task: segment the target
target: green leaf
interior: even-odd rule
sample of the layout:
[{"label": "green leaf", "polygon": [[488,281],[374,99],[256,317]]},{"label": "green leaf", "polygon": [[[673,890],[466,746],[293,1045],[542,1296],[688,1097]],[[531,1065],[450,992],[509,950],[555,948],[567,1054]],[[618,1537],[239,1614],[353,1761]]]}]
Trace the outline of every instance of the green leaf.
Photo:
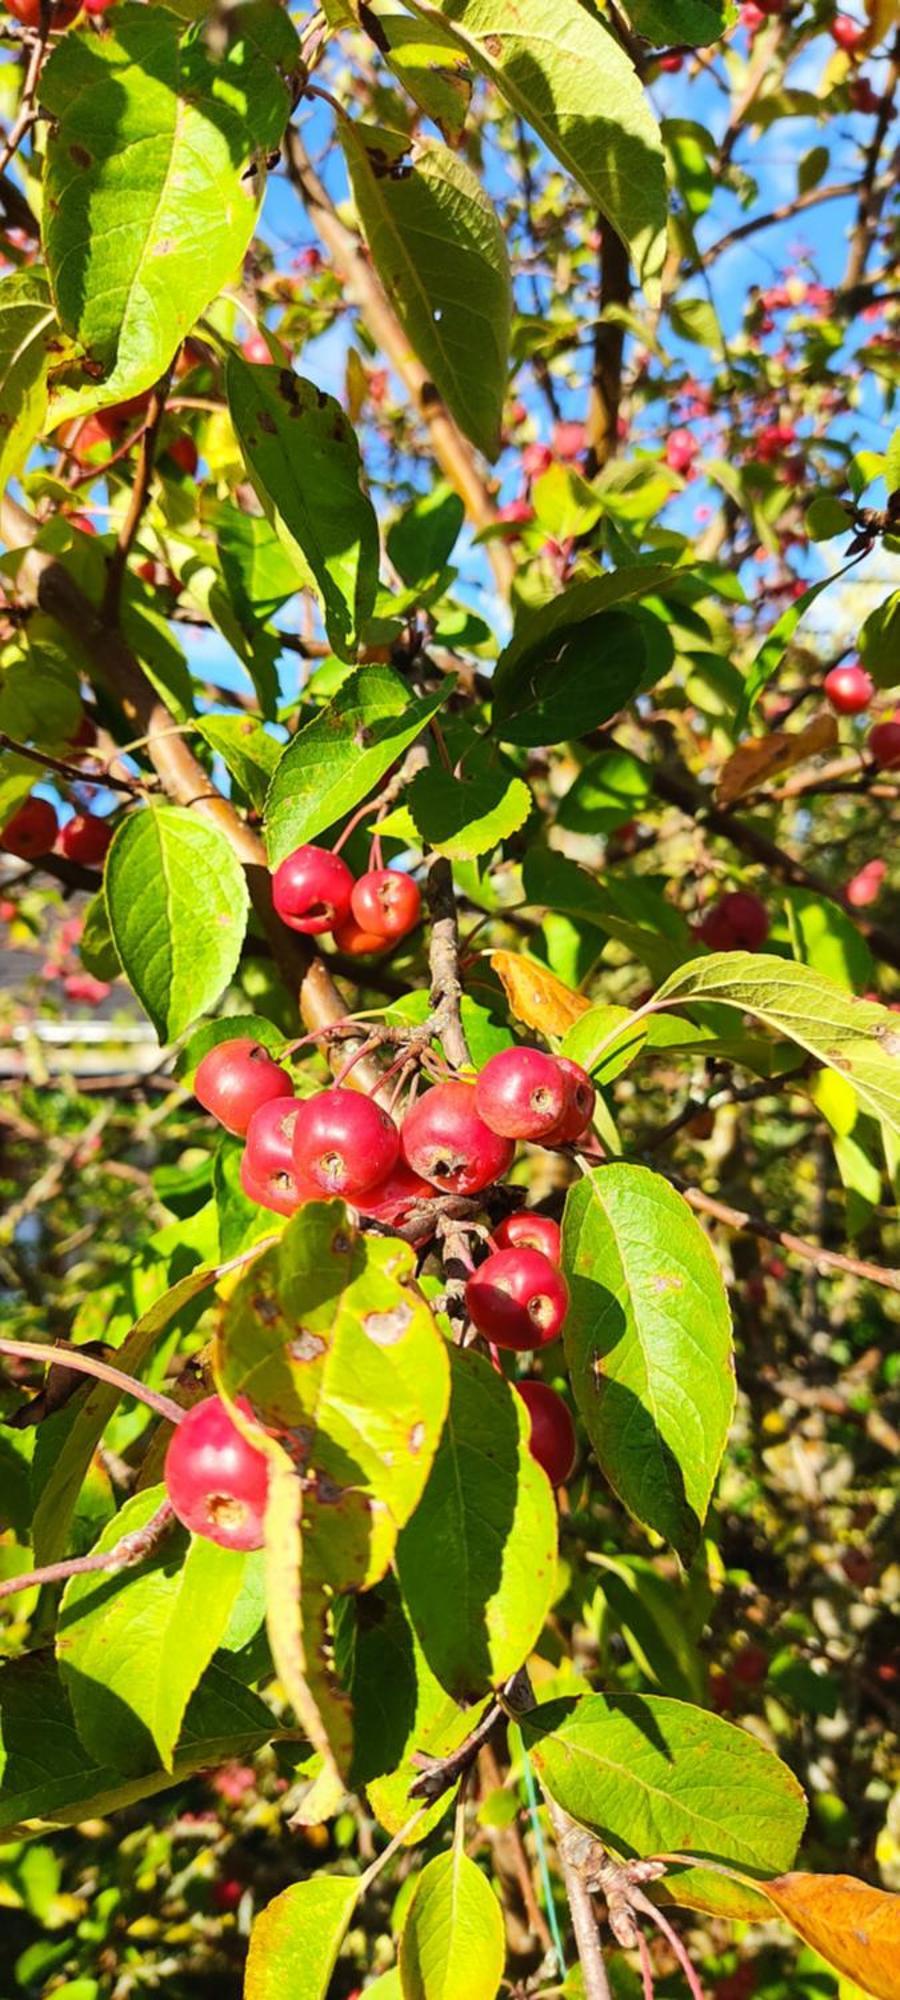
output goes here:
[{"label": "green leaf", "polygon": [[891,689],[900,684],[900,592],[894,592],[865,620],[859,635],[860,656],[878,686],[883,689]]},{"label": "green leaf", "polygon": [[[370,1237],[353,1229],[342,1203],[310,1202],[289,1222],[278,1244],[260,1257],[236,1288],[228,1305],[219,1342],[218,1374],[229,1396],[245,1395],[268,1428],[295,1431],[303,1442],[303,1470],[316,1489],[308,1495],[306,1540],[311,1541],[316,1491],[322,1500],[317,1526],[335,1538],[330,1582],[336,1590],[375,1582],[389,1563],[397,1533],[419,1502],[440,1437],[449,1394],[446,1349],[427,1305],[412,1283],[415,1257],[409,1246],[395,1239]],[[338,1550],[337,1537],[346,1534],[346,1546]]]},{"label": "green leaf", "polygon": [[689,1628],[686,1603],[687,1593],[683,1580],[664,1577],[649,1562],[641,1558],[592,1555],[599,1572],[599,1585],[610,1619],[622,1635],[633,1658],[643,1673],[656,1682],[664,1693],[689,1702],[704,1703],[707,1692],[707,1672]]},{"label": "green leaf", "polygon": [[749,1733],[705,1711],[662,1696],[609,1697],[593,1694],[550,1702],[521,1719],[522,1734],[543,1784],[564,1811],[593,1831],[618,1856],[647,1858],[665,1854],[689,1854],[765,1877],[791,1865],[807,1816],[802,1791],[788,1768]]},{"label": "green leaf", "polygon": [[321,1874],[291,1885],[266,1906],[253,1924],[245,1973],[244,2000],[325,2000],[331,1976],[360,1891],[360,1877]]},{"label": "green leaf", "polygon": [[407,806],[422,843],[455,860],[472,859],[489,852],[525,824],[534,802],[528,785],[506,767],[492,760],[488,745],[480,754],[476,751],[452,772],[434,765],[417,773],[406,793]]},{"label": "green leaf", "polygon": [[[364,1791],[374,1813],[391,1836],[401,1831],[422,1802],[409,1799],[410,1787],[421,1774],[420,1755],[441,1759],[459,1747],[471,1730],[473,1716],[447,1693],[431,1671],[411,1623],[395,1579],[388,1575],[372,1593],[342,1600],[335,1645],[341,1675],[350,1691],[354,1715],[354,1750],[349,1782],[353,1791]],[[453,1800],[452,1787],[426,1811],[410,1838],[419,1842],[443,1818]]]},{"label": "green leaf", "polygon": [[280,1725],[259,1698],[215,1662],[209,1667],[188,1706],[171,1772],[158,1766],[139,1776],[126,1777],[102,1756],[95,1758],[78,1737],[67,1693],[52,1654],[34,1651],[0,1668],[0,1834],[7,1838],[39,1824],[75,1825],[90,1816],[100,1816],[161,1791],[195,1772],[214,1767],[229,1758],[247,1758],[266,1743],[294,1734]]},{"label": "green leaf", "polygon": [[43,776],[42,768],[32,760],[24,758],[13,752],[2,750],[0,754],[0,831],[4,828]]},{"label": "green leaf", "polygon": [[[52,1466],[34,1514],[32,1538],[36,1561],[43,1565],[57,1560],[65,1551],[79,1493],[98,1444],[122,1397],[116,1386],[97,1381],[81,1390],[70,1406],[72,1413],[69,1429],[57,1446]],[[212,1272],[202,1267],[188,1273],[161,1295],[137,1320],[117,1353],[117,1366],[135,1379],[140,1379],[146,1362],[162,1332],[211,1284]]]},{"label": "green leaf", "polygon": [[397,1541],[397,1568],[407,1608],[429,1666],[443,1686],[460,1701],[476,1697],[509,1678],[533,1649],[552,1599],[555,1585],[557,1523],[550,1483],[529,1453],[527,1414],[523,1402],[480,1355],[450,1347],[451,1405],[430,1477],[418,1507]]},{"label": "green leaf", "polygon": [[288,75],[297,62],[297,37],[282,10],[264,0],[232,9],[214,40],[201,23],[187,28],[165,7],[148,8],[125,1],[100,35],[80,35],[60,39],[41,78],[41,104],[50,117],[44,189],[45,244],[60,325],[79,342],[105,379],[68,403],[110,404],[155,383],[209,302],[237,270],[253,232],[263,189],[265,156],[279,144],[291,105]]},{"label": "green leaf", "polygon": [[726,1440],[735,1400],[729,1307],[716,1259],[702,1227],[681,1196],[658,1175],[641,1166],[617,1165],[595,1170],[569,1191],[565,1207],[563,1264],[572,1297],[563,1335],[573,1390],[601,1469],[634,1518],[670,1541],[686,1564],[695,1554]]},{"label": "green leaf", "polygon": [[266,843],[272,868],[302,843],[313,840],[362,802],[443,705],[445,692],[415,698],[399,674],[387,666],[367,666],[348,676],[328,706],[296,735],[279,762],[269,790],[266,813]]},{"label": "green leaf", "polygon": [[46,276],[36,269],[21,269],[0,282],[0,492],[22,470],[34,442],[43,428],[48,403],[47,373],[68,345],[58,326]]},{"label": "green leaf", "polygon": [[[161,1765],[170,1771],[187,1704],[223,1636],[244,1575],[245,1556],[200,1537],[190,1537],[177,1525],[142,1564],[115,1576],[77,1575],[69,1579],[62,1598],[56,1644],[57,1655],[79,1734],[89,1752],[127,1774],[143,1774]],[[106,1527],[95,1548],[105,1552],[126,1534],[142,1529],[165,1497],[163,1487],[152,1487],[132,1497]]]},{"label": "green leaf", "polygon": [[430,1861],[420,1874],[406,1917],[398,1953],[403,2000],[495,2000],[503,1975],[506,1958],[505,1930],[499,1901],[483,1872],[466,1855],[461,1844],[455,1843],[451,1851]]},{"label": "green leaf", "polygon": [[249,363],[232,347],[226,362],[226,391],[232,420],[249,471],[261,501],[283,543],[298,561],[298,586],[306,580],[320,597],[329,642],[342,660],[354,659],[361,627],[374,606],[378,572],[378,529],[371,503],[362,487],[360,453],[355,433],[338,401],[289,369]]},{"label": "green leaf", "polygon": [[508,372],[512,289],[505,235],[496,206],[464,159],[434,139],[409,140],[403,135],[344,121],[340,130],[355,200],[372,258],[410,344],[462,430],[491,461],[498,455]]},{"label": "green leaf", "polygon": [[870,949],[851,916],[839,905],[818,893],[786,886],[779,892],[788,912],[788,928],[795,957],[852,993],[873,986],[876,978],[874,962]]},{"label": "green leaf", "polygon": [[596,835],[605,834],[639,816],[652,796],[648,767],[629,752],[616,749],[602,752],[587,763],[559,804],[557,816],[558,825],[574,832]]},{"label": "green leaf", "polygon": [[[530,608],[520,614],[512,639],[500,654],[492,683],[493,715],[498,735],[505,735],[503,724],[533,701],[533,681],[541,674],[545,686],[547,671],[560,661],[574,632],[597,621],[601,631],[600,615],[624,600],[646,596],[658,590],[673,574],[670,566],[647,564],[605,574],[572,586],[536,609]],[[566,738],[576,735],[578,731],[569,729]]]},{"label": "green leaf", "polygon": [[660,46],[683,43],[699,46],[709,43],[721,36],[734,21],[736,12],[733,0],[627,0],[627,10],[637,34]]},{"label": "green leaf", "polygon": [[745,730],[750,717],[762,693],[781,665],[796,631],[807,610],[825,589],[848,573],[851,563],[838,572],[819,581],[803,593],[781,616],[766,637],[749,667],[742,697],[733,722],[736,737]]},{"label": "green leaf", "polygon": [[828,168],[830,160],[829,148],[823,144],[810,149],[799,161],[797,172],[797,193],[804,194],[820,184]]},{"label": "green leaf", "polygon": [[690,963],[671,975],[655,996],[655,1005],[683,1005],[701,1000],[714,1001],[752,1015],[845,1078],[852,1085],[862,1106],[900,1135],[900,1034],[894,1014],[880,1004],[850,995],[811,967],[768,956],[738,952],[712,955]]},{"label": "green leaf", "polygon": [[850,531],[853,526],[853,515],[833,494],[821,493],[812,500],[806,511],[806,525],[812,541],[827,541]]},{"label": "green leaf", "polygon": [[79,943],[79,951],[84,968],[98,979],[110,981],[117,977],[121,971],[121,964],[111,933],[104,889],[100,888],[86,906],[83,930]]},{"label": "green leaf", "polygon": [[493,83],[516,114],[532,126],[552,154],[577,181],[628,246],[640,280],[651,303],[657,302],[666,247],[666,189],[663,156],[656,120],[631,63],[611,33],[575,0],[555,0],[551,17],[541,0],[519,0],[512,18],[500,0],[447,0],[440,10],[428,0],[413,0],[411,12],[443,29]]},{"label": "green leaf", "polygon": [[204,739],[220,757],[245,794],[251,806],[260,812],[264,807],[268,787],[275,769],[283,753],[284,745],[268,733],[252,716],[213,715],[202,718],[198,726]]},{"label": "green leaf", "polygon": [[647,632],[641,620],[624,612],[607,612],[565,632],[560,646],[540,664],[532,660],[526,672],[518,676],[515,694],[507,684],[494,709],[494,728],[501,740],[529,747],[574,740],[589,734],[616,715],[644,685],[648,667]]},{"label": "green leaf", "polygon": [[465,519],[465,510],[461,497],[441,480],[427,493],[415,499],[389,527],[386,538],[389,557],[405,583],[412,585],[426,582],[444,569],[453,551]]},{"label": "green leaf", "polygon": [[243,871],[225,835],[187,810],[169,805],[129,813],[117,830],[106,860],[105,889],[111,934],[125,973],[162,1041],[174,1039],[216,1002],[238,967],[250,905]]},{"label": "green leaf", "polygon": [[438,125],[449,144],[457,143],[462,134],[472,94],[472,74],[464,55],[449,39],[447,33],[430,21],[414,21],[384,0],[376,0],[366,8],[367,21],[376,23],[374,37],[387,65],[415,102]]}]

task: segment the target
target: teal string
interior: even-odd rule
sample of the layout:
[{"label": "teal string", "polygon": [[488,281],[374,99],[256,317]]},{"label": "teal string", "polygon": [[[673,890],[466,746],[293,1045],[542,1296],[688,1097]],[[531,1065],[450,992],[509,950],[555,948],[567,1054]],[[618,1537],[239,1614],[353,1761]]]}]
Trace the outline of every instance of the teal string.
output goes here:
[{"label": "teal string", "polygon": [[525,1786],[530,1818],[535,1840],[543,1901],[556,1956],[559,1978],[564,1979],[566,1975],[565,1957],[554,1900],[546,1848],[540,1823],[538,1795],[529,1754],[523,1741],[521,1745]]}]

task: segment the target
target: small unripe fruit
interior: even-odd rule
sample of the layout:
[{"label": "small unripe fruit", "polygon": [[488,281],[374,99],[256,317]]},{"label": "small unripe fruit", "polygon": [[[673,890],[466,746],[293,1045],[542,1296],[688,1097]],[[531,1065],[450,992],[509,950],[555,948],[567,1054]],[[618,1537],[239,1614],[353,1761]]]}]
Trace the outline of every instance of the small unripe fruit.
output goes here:
[{"label": "small unripe fruit", "polygon": [[346,863],[331,851],[314,845],[305,845],[298,848],[280,864],[274,875],[272,889],[274,908],[288,927],[307,935],[318,935],[334,929],[349,916],[354,879]]},{"label": "small unripe fruit", "polygon": [[864,712],[868,707],[875,693],[874,684],[866,670],[858,663],[848,663],[834,667],[826,676],[823,683],[824,691],[833,709],[839,714],[852,716]]},{"label": "small unripe fruit", "polygon": [[551,1218],[523,1208],[503,1220],[493,1232],[492,1243],[496,1249],[528,1248],[538,1250],[555,1266],[559,1266],[561,1251],[561,1233],[559,1225]]},{"label": "small unripe fruit", "polygon": [[54,807],[46,800],[31,795],[8,821],[0,834],[0,848],[20,859],[31,860],[49,853],[57,837],[58,821]]},{"label": "small unripe fruit", "polygon": [[99,865],[104,859],[113,837],[113,829],[108,821],[90,813],[75,815],[64,824],[59,833],[59,847],[65,857],[74,862],[87,866]]},{"label": "small unripe fruit", "polygon": [[882,769],[894,769],[900,767],[900,720],[878,722],[868,733],[867,746],[875,764]]},{"label": "small unripe fruit", "polygon": [[274,1098],[261,1104],[251,1117],[247,1128],[246,1143],[240,1166],[240,1179],[243,1190],[249,1199],[279,1214],[290,1216],[307,1200],[317,1196],[317,1190],[299,1181],[294,1169],[292,1149],[294,1128],[298,1107],[296,1099]]},{"label": "small unripe fruit", "polygon": [[567,1108],[567,1083],[560,1066],[553,1056],[531,1047],[514,1047],[498,1052],[489,1059],[478,1077],[475,1089],[476,1110],[491,1130],[507,1138],[526,1140],[540,1140],[561,1122]]},{"label": "small unripe fruit", "polygon": [[[166,1453],[164,1477],[168,1499],[180,1523],[191,1531],[226,1548],[248,1551],[263,1546],[264,1520],[268,1487],[268,1462],[264,1453],[256,1449],[238,1430],[221,1398],[214,1396],[192,1406],[175,1430]],[[250,1405],[240,1398],[239,1406],[250,1416]]]},{"label": "small unripe fruit", "polygon": [[521,1351],[540,1348],[556,1339],[561,1332],[568,1306],[568,1289],[564,1277],[541,1252],[523,1247],[493,1252],[476,1270],[466,1284],[466,1306],[473,1323],[482,1334],[497,1346]]},{"label": "small unripe fruit", "polygon": [[211,1047],[198,1065],[194,1081],[194,1093],[201,1104],[233,1135],[246,1136],[251,1119],[260,1106],[279,1099],[293,1098],[293,1083],[289,1074],[275,1062],[267,1050],[250,1037],[237,1037]]},{"label": "small unripe fruit", "polygon": [[577,1447],[575,1428],[567,1405],[551,1387],[537,1380],[527,1380],[514,1385],[518,1394],[525,1403],[531,1419],[530,1452],[555,1487],[565,1484],[574,1469]]},{"label": "small unripe fruit", "polygon": [[546,1143],[550,1146],[577,1142],[584,1134],[592,1120],[596,1096],[595,1088],[587,1072],[578,1064],[568,1058],[558,1056],[556,1060],[566,1082],[566,1106],[561,1121],[547,1137]]},{"label": "small unripe fruit", "polygon": [[401,1144],[404,1157],[415,1173],[445,1192],[464,1196],[476,1193],[506,1175],[515,1155],[514,1142],[495,1133],[478,1114],[475,1087],[458,1080],[437,1085],[419,1099],[405,1117],[401,1130]]},{"label": "small unripe fruit", "polygon": [[314,1186],[323,1197],[340,1196],[353,1200],[382,1183],[397,1163],[400,1142],[398,1130],[388,1113],[372,1099],[352,1090],[337,1087],[323,1091],[299,1103],[293,1137],[293,1165],[297,1180]]},{"label": "small unripe fruit", "polygon": [[407,934],[419,921],[421,910],[421,895],[417,885],[410,876],[398,870],[388,868],[369,871],[355,882],[351,896],[351,912],[361,930],[385,940],[396,940]]}]

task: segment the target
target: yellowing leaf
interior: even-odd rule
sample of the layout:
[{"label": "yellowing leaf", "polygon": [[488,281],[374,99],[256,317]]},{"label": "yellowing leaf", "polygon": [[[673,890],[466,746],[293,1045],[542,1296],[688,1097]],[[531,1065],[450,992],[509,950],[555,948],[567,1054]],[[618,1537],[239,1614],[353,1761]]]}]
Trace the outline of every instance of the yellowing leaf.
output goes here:
[{"label": "yellowing leaf", "polygon": [[750,739],[738,745],[721,772],[716,788],[717,803],[727,806],[757,789],[772,778],[793,768],[815,755],[821,754],[834,748],[838,740],[837,724],[833,716],[825,712],[814,717],[803,730],[791,732],[774,731],[763,737]]},{"label": "yellowing leaf", "polygon": [[504,988],[511,1010],[517,1019],[548,1037],[562,1036],[590,1007],[589,1001],[569,988],[545,967],[524,956],[501,950],[491,953],[490,963]]},{"label": "yellowing leaf", "polygon": [[270,1461],[269,1492],[265,1521],[265,1561],[268,1634],[277,1673],[294,1710],[311,1743],[324,1759],[325,1768],[337,1784],[340,1780],[331,1741],[309,1685],[301,1613],[301,1579],[302,1557],[301,1520],[302,1491],[299,1478],[289,1458],[273,1438],[266,1443]]},{"label": "yellowing leaf", "polygon": [[858,1982],[873,2000],[900,2000],[900,1899],[848,1876],[817,1876],[796,1872],[759,1885],[796,1932],[833,1967]]}]

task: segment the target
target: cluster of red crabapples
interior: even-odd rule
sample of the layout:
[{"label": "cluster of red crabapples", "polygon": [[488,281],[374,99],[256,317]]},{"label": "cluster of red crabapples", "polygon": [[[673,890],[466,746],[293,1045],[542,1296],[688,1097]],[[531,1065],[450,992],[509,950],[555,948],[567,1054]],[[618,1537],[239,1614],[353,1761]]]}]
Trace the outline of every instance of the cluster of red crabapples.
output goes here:
[{"label": "cluster of red crabapples", "polygon": [[[371,1097],[338,1084],[297,1099],[290,1074],[260,1045],[242,1036],[213,1046],[199,1063],[193,1085],[200,1103],[231,1133],[244,1139],[240,1181],[248,1198],[280,1214],[293,1215],[306,1201],[338,1196],[353,1204],[361,1216],[397,1228],[422,1204],[444,1195],[471,1198],[485,1191],[509,1173],[518,1140],[553,1147],[580,1142],[591,1126],[594,1086],[579,1065],[536,1048],[516,1046],[493,1055],[473,1082],[458,1077],[436,1083],[415,1100],[398,1123]],[[465,1283],[467,1317],[499,1365],[497,1349],[534,1354],[560,1337],[570,1298],[560,1267],[560,1231],[553,1219],[523,1209],[507,1217],[493,1232],[488,1253]],[[234,1489],[234,1463],[255,1475],[266,1471],[246,1458],[250,1447],[215,1397],[185,1418],[172,1442],[166,1476],[171,1502],[184,1525],[231,1546],[242,1546],[251,1502]],[[575,1457],[575,1432],[567,1406],[549,1385],[531,1379],[514,1385],[530,1412],[532,1453],[556,1486],[570,1477]],[[212,1484],[206,1452],[208,1422],[213,1459],[221,1439],[224,1469]],[[196,1457],[202,1471],[180,1483],[186,1453],[188,1475]]]},{"label": "cluster of red crabapples", "polygon": [[310,936],[331,933],[337,948],[354,957],[381,953],[398,942],[418,924],[421,911],[421,892],[412,877],[400,870],[375,865],[355,880],[348,866],[338,852],[307,844],[296,849],[276,869],[271,886],[274,908],[288,928]]}]

